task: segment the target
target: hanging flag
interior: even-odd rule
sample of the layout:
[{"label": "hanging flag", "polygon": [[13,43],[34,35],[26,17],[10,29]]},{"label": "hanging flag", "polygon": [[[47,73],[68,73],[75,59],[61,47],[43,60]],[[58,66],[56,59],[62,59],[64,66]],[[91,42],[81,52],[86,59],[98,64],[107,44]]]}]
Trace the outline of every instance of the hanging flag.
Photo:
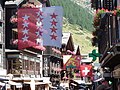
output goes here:
[{"label": "hanging flag", "polygon": [[62,40],[62,25],[63,11],[62,7],[58,6],[55,6],[51,7],[46,7],[41,9],[43,10],[40,10],[44,13],[42,13],[43,21],[42,26],[43,24],[43,30],[42,28],[43,34],[43,45],[46,46],[55,46],[61,48]]},{"label": "hanging flag", "polygon": [[79,55],[72,55],[67,61],[64,66],[64,68],[74,68],[79,69],[80,68],[80,64],[81,56]]},{"label": "hanging flag", "polygon": [[41,45],[46,46],[52,46],[61,47],[62,33],[62,18],[63,12],[62,7],[58,6],[53,6],[55,7],[51,7],[35,8],[22,8],[18,10],[18,48],[21,49],[27,48],[33,46],[39,46],[37,45],[43,46]]},{"label": "hanging flag", "polygon": [[83,77],[88,77],[86,76],[91,77],[92,77],[92,65],[80,65],[80,70],[82,78]]}]

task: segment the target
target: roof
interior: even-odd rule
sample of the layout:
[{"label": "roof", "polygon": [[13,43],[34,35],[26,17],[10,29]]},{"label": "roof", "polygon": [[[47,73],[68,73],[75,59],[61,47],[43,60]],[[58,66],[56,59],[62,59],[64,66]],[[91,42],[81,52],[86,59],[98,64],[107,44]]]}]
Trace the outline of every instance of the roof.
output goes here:
[{"label": "roof", "polygon": [[76,54],[80,54],[80,52],[79,45],[74,45],[74,53]]},{"label": "roof", "polygon": [[74,51],[76,54],[78,47],[78,45],[74,45]]},{"label": "roof", "polygon": [[64,33],[66,32],[62,33],[63,37],[62,35],[62,44],[66,44],[66,46],[71,35],[71,33],[66,33],[68,32]]},{"label": "roof", "polygon": [[62,35],[62,45],[66,44],[64,45],[66,45],[66,49],[72,51],[74,51],[74,45],[71,33],[67,32],[64,32]]}]

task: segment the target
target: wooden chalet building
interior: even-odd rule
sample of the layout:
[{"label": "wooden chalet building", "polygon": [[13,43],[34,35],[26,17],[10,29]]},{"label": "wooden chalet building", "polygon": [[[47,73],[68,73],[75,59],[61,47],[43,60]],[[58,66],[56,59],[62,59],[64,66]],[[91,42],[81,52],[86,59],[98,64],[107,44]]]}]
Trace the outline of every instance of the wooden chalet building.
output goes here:
[{"label": "wooden chalet building", "polygon": [[[120,17],[118,13],[114,14],[113,12],[120,7],[120,1],[118,0],[91,0],[92,4],[92,8],[95,8],[96,10],[101,9],[103,8],[108,10],[108,11],[101,14],[100,18],[100,22],[98,26],[96,27],[95,28],[95,32],[97,32],[97,35],[95,35],[96,38],[96,36],[98,37],[97,42],[95,40],[92,42],[97,43],[98,43],[98,46],[99,52],[101,55],[99,59],[99,63],[100,62],[103,69],[103,75],[107,80],[111,80],[113,83],[112,82],[113,89],[111,90],[117,90],[116,85],[120,78]],[[94,43],[93,45],[95,45]]]}]

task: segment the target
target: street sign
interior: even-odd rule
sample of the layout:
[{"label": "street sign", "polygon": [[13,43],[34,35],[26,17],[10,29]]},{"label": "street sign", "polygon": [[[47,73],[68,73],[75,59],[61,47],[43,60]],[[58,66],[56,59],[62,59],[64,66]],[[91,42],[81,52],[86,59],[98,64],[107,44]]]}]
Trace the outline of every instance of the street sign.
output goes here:
[{"label": "street sign", "polygon": [[89,53],[89,57],[90,57],[94,58],[91,60],[95,61],[97,58],[98,57],[101,55],[98,53],[96,53],[96,49],[95,49],[91,52],[93,53]]}]

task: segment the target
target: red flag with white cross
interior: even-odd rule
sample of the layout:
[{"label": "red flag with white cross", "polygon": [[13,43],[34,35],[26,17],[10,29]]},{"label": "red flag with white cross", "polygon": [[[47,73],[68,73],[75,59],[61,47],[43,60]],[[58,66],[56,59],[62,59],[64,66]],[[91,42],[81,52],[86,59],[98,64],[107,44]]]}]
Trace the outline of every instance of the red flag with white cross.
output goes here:
[{"label": "red flag with white cross", "polygon": [[61,47],[62,35],[62,7],[57,6],[55,7],[51,7],[35,8],[24,8],[18,9],[18,49],[22,49],[27,48],[33,46],[52,46]]},{"label": "red flag with white cross", "polygon": [[80,65],[80,70],[82,78],[83,77],[88,77],[86,76],[92,77],[92,65]]}]

